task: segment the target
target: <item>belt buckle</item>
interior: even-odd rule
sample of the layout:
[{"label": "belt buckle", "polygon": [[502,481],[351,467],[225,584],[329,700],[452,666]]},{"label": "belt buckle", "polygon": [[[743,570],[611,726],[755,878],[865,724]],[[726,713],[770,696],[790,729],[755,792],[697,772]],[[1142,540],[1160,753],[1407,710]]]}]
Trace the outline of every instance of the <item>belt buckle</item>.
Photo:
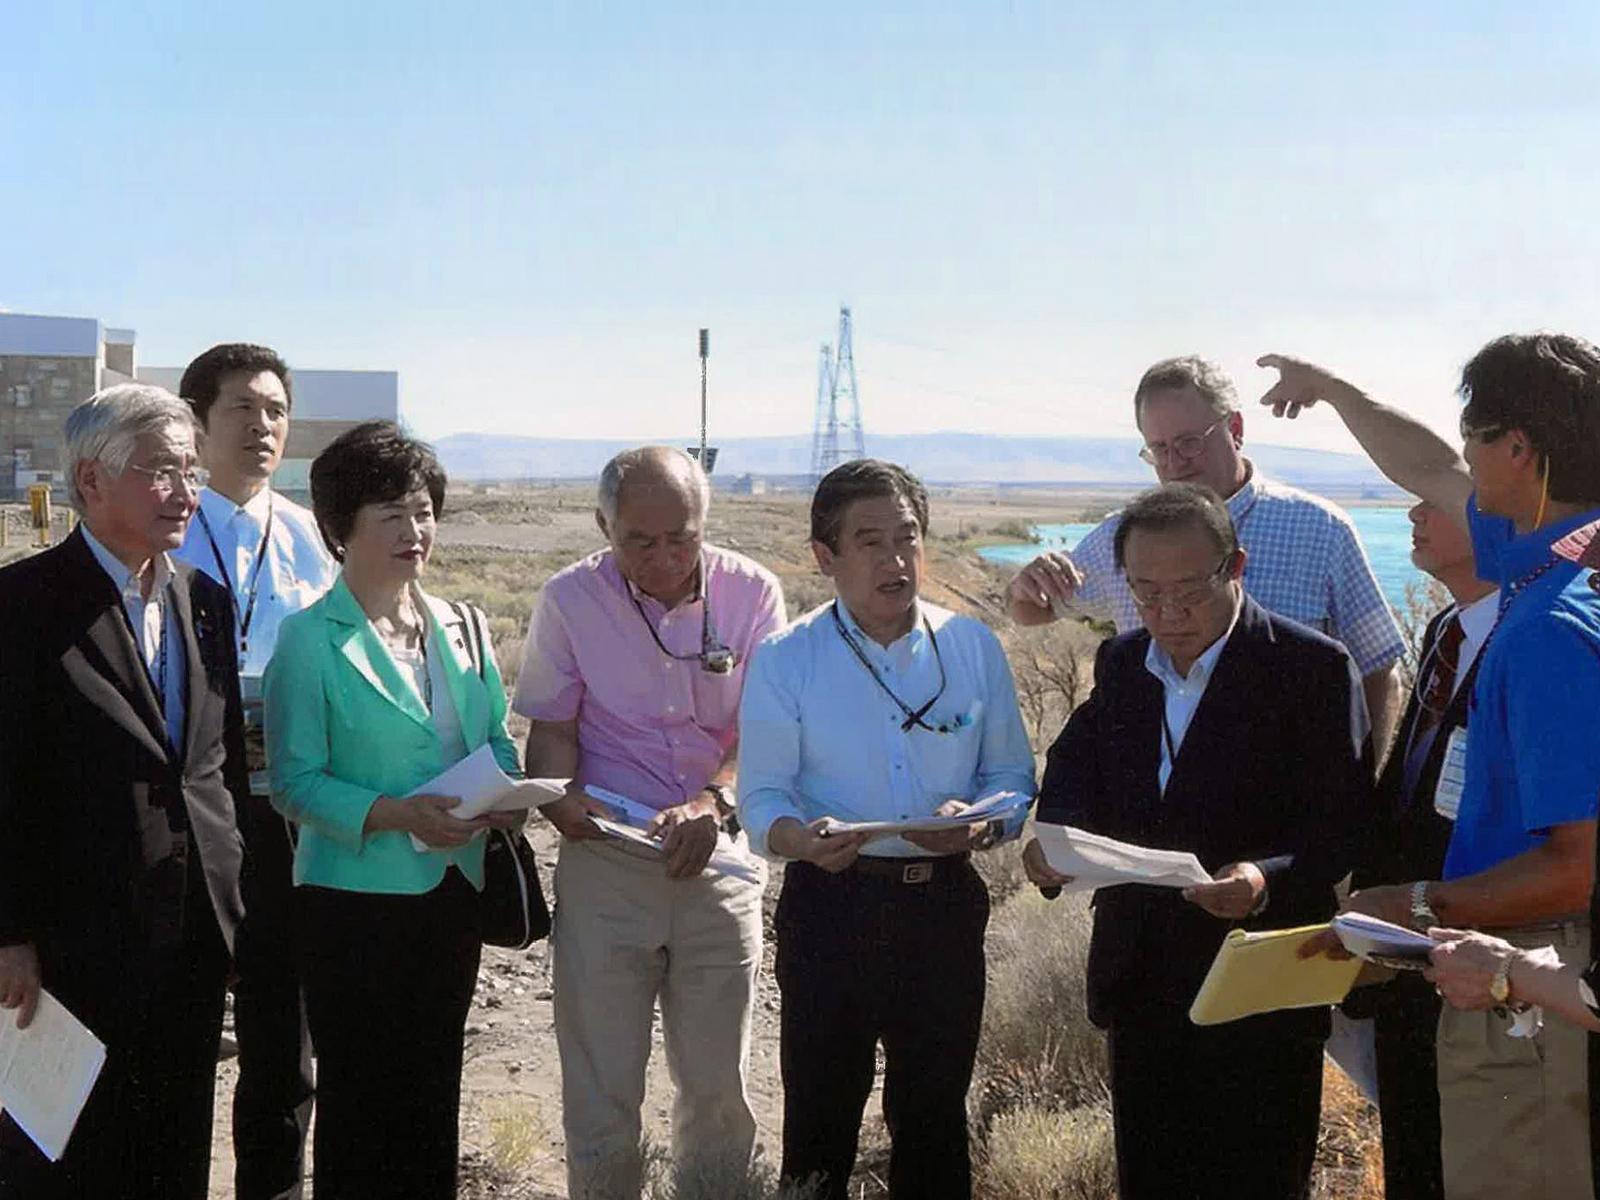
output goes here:
[{"label": "belt buckle", "polygon": [[902,870],[901,882],[908,884],[922,884],[930,881],[933,877],[934,869],[932,862],[916,862],[904,866]]}]

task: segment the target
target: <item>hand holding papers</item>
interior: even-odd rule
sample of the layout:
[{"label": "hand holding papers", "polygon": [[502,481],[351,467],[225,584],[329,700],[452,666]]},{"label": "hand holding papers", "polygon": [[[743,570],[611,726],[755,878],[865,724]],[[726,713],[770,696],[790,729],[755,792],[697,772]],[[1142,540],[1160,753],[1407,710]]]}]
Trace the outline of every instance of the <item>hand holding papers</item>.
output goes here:
[{"label": "hand holding papers", "polygon": [[1030,803],[1030,797],[1019,792],[1002,791],[980,799],[957,813],[946,815],[934,815],[896,820],[862,821],[843,821],[826,817],[815,826],[822,836],[862,833],[869,835],[868,841],[883,837],[901,835],[908,832],[935,832],[966,827],[1012,816]]},{"label": "hand holding papers", "polygon": [[1396,969],[1421,970],[1428,966],[1430,952],[1438,944],[1424,934],[1361,913],[1347,912],[1334,917],[1331,928],[1347,951],[1359,958]]},{"label": "hand holding papers", "polygon": [[1301,947],[1323,934],[1329,926],[1317,925],[1293,929],[1261,932],[1229,931],[1190,1009],[1190,1021],[1200,1025],[1218,1024],[1261,1013],[1293,1008],[1319,1007],[1338,1003],[1346,997],[1363,965],[1357,959],[1335,960],[1324,956],[1301,958]]},{"label": "hand holding papers", "polygon": [[[448,813],[459,820],[468,820],[493,812],[521,811],[558,799],[564,792],[568,781],[548,779],[514,780],[500,768],[488,743],[412,792],[411,796],[428,795],[459,798],[460,803]],[[420,852],[431,848],[413,834],[412,843]]]},{"label": "hand holding papers", "polygon": [[47,991],[41,991],[34,1019],[26,1030],[17,1030],[13,1012],[0,1013],[0,1106],[52,1161],[60,1161],[74,1127],[105,1062],[107,1048]]},{"label": "hand holding papers", "polygon": [[[591,796],[611,808],[618,819],[610,819],[590,813],[589,820],[607,837],[634,845],[658,856],[665,854],[662,843],[645,831],[656,818],[659,811],[620,794],[595,785],[587,785],[584,790]],[[737,841],[724,833],[720,833],[705,870],[758,884],[765,881],[764,865],[750,855],[742,840]]]},{"label": "hand holding papers", "polygon": [[1041,823],[1035,825],[1034,832],[1050,868],[1071,880],[1065,890],[1075,892],[1128,883],[1175,888],[1182,888],[1214,882],[1192,853],[1144,848],[1119,841],[1070,826]]}]

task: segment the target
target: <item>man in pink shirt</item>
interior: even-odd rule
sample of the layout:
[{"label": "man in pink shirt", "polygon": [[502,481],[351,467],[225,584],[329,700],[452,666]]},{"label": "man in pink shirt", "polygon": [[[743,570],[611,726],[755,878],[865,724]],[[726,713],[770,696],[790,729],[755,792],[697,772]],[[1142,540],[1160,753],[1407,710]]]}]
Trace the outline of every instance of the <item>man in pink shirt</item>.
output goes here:
[{"label": "man in pink shirt", "polygon": [[[562,570],[545,585],[534,606],[513,708],[532,721],[525,760],[530,776],[573,778],[568,794],[540,810],[564,836],[555,876],[554,990],[570,1195],[636,1198],[640,1187],[640,1119],[655,1002],[660,1001],[666,1055],[677,1093],[673,1124],[674,1158],[749,1159],[756,1127],[745,1090],[751,1006],[761,950],[762,885],[704,871],[732,807],[738,737],[737,720],[747,661],[759,643],[786,621],[781,586],[769,571],[740,555],[702,543],[710,486],[696,462],[675,448],[646,447],[617,455],[601,473],[597,522],[611,545]],[[583,790],[597,785],[657,811],[649,829],[663,844],[659,855],[602,836],[589,814],[616,815]]]}]

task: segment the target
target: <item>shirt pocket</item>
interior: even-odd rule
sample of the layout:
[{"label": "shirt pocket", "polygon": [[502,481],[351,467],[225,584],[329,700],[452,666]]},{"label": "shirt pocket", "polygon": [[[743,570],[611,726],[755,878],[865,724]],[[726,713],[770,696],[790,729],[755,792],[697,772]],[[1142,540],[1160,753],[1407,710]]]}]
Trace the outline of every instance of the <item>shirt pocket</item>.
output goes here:
[{"label": "shirt pocket", "polygon": [[980,763],[983,737],[982,701],[974,701],[967,709],[936,719],[932,713],[924,719],[933,731],[915,725],[908,733],[907,755],[913,773],[921,787],[940,802],[949,797],[963,798],[970,801],[978,798],[973,791]]}]

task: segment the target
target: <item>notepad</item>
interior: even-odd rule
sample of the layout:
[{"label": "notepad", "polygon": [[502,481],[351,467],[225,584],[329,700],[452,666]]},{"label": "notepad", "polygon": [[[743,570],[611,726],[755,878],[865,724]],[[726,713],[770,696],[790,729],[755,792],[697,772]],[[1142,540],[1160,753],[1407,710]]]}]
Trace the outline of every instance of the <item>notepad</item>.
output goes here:
[{"label": "notepad", "polygon": [[0,1010],[0,1105],[51,1161],[59,1161],[106,1060],[106,1047],[63,1005],[47,991],[41,990],[34,1018],[26,1030],[16,1029],[16,1011]]},{"label": "notepad", "polygon": [[868,835],[868,840],[914,832],[936,832],[967,827],[997,819],[1009,819],[1032,802],[1028,794],[1011,791],[1001,791],[979,799],[960,811],[946,816],[930,815],[900,819],[864,821],[843,821],[832,817],[824,818],[817,828],[820,835],[830,836],[860,833]]},{"label": "notepad", "polygon": [[1190,1020],[1198,1025],[1220,1024],[1263,1013],[1288,1009],[1321,1007],[1339,1003],[1346,997],[1362,967],[1360,959],[1334,960],[1322,955],[1307,959],[1298,958],[1298,949],[1330,928],[1324,924],[1285,930],[1252,932],[1236,929],[1228,933],[1191,1007]]}]

